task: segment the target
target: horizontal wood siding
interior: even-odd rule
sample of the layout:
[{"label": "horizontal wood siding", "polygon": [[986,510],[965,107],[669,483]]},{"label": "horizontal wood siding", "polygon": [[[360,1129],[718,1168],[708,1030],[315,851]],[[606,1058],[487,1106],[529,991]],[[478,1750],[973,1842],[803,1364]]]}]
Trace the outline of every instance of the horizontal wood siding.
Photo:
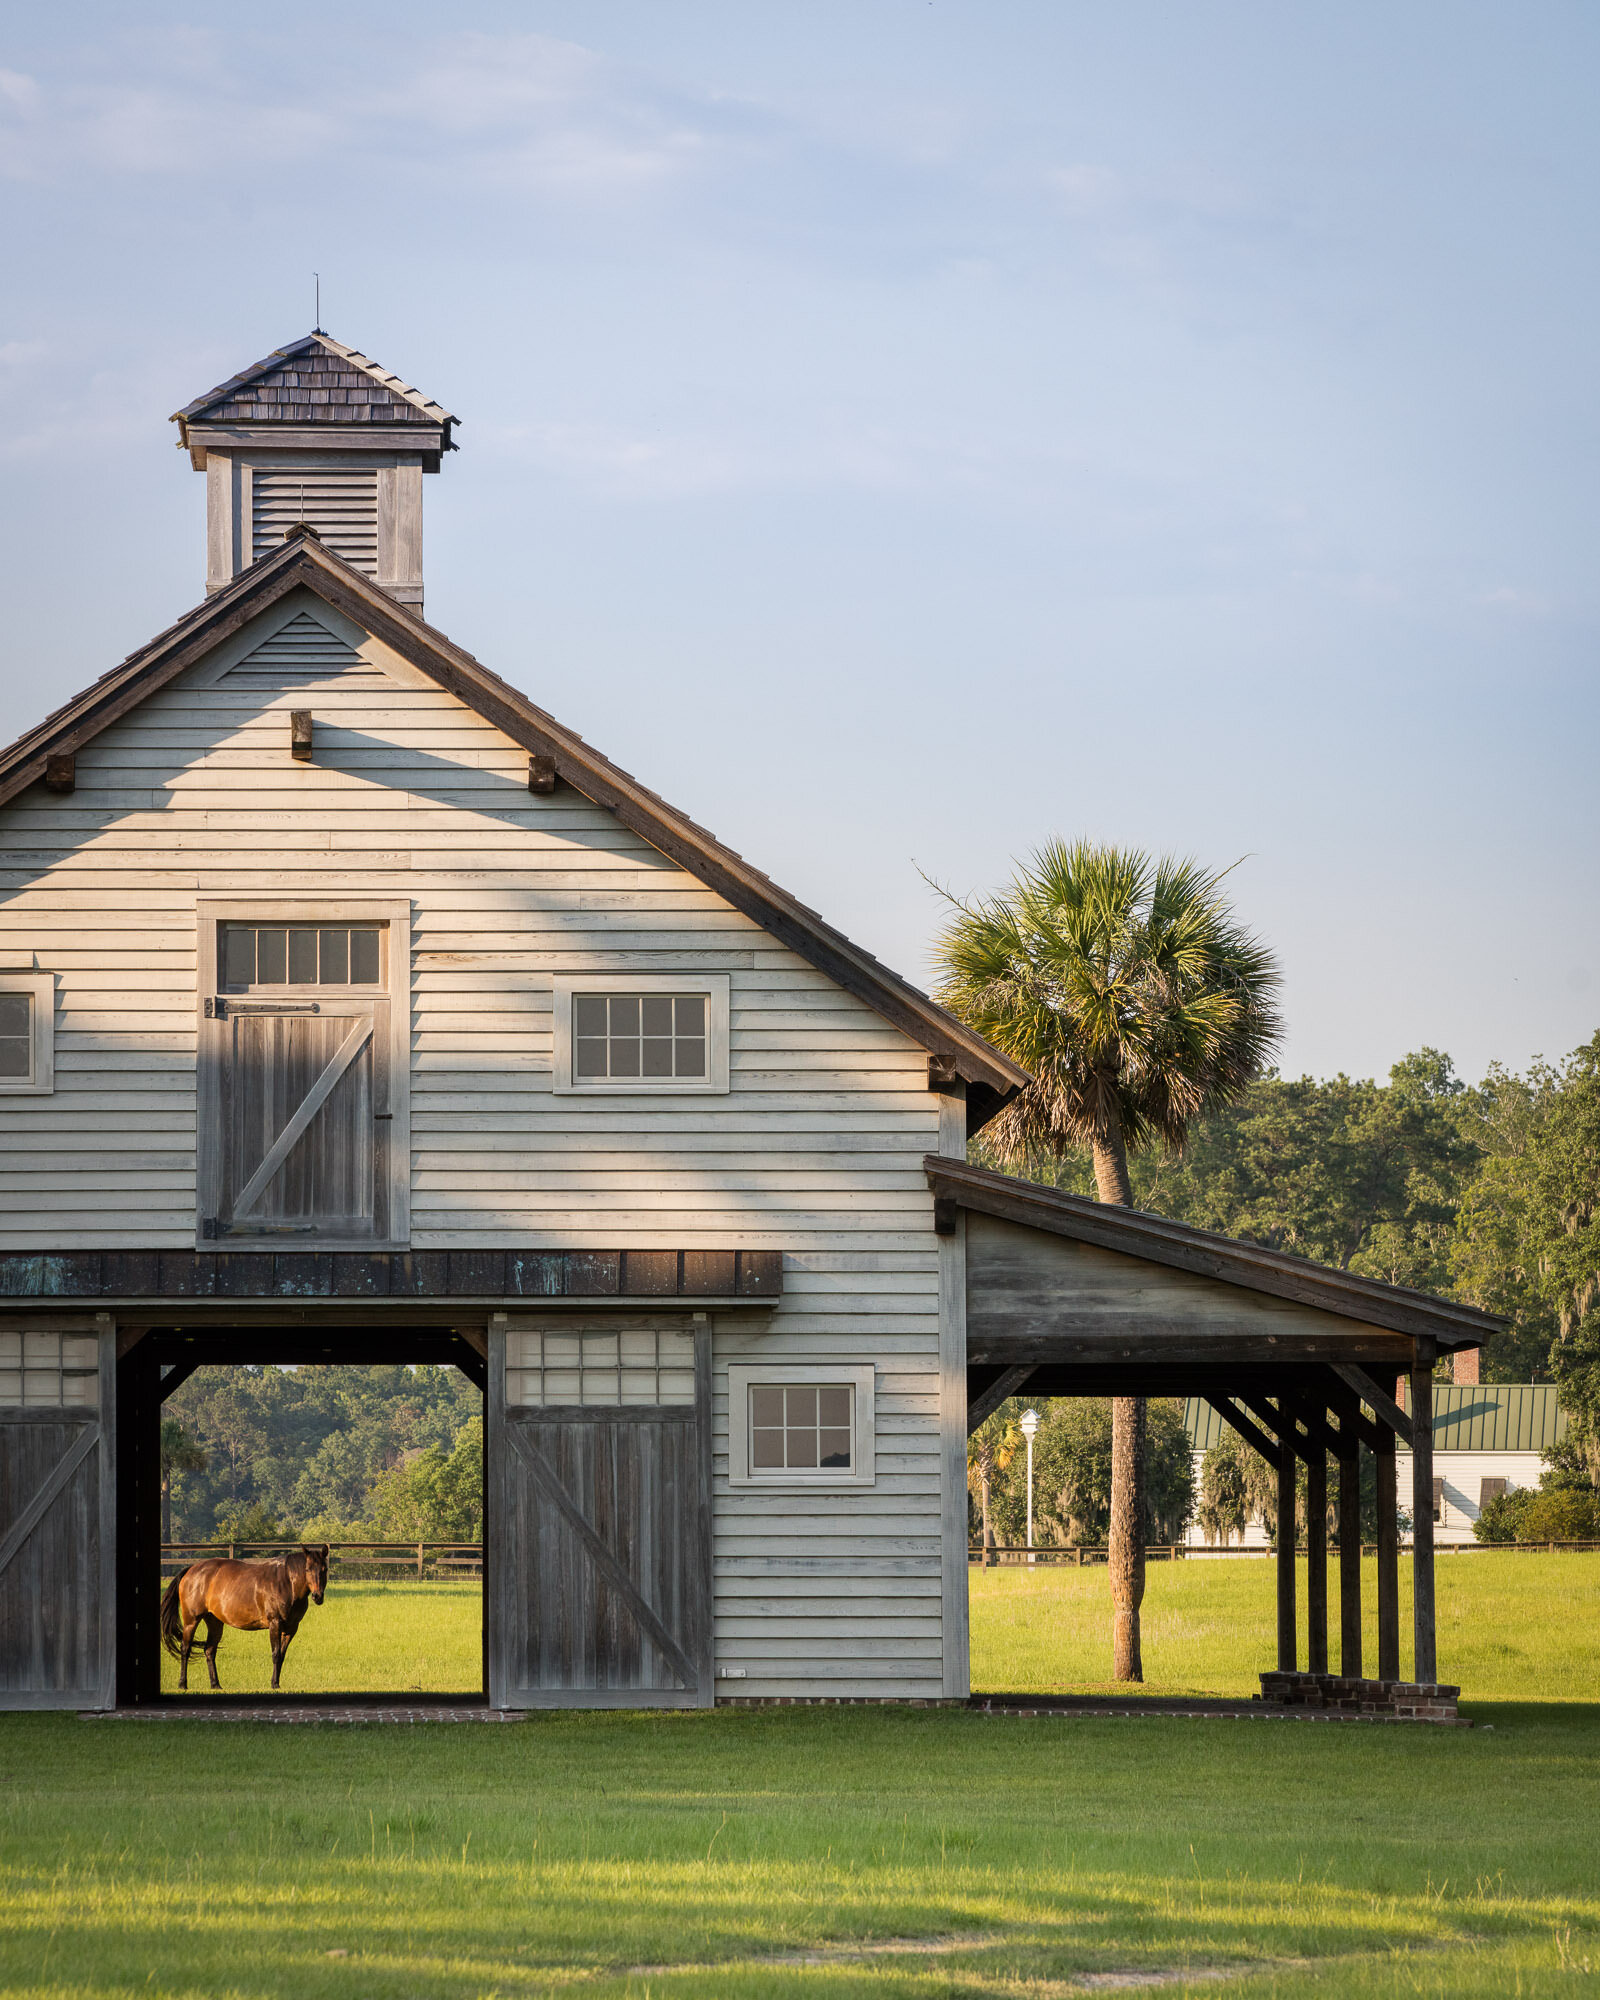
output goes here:
[{"label": "horizontal wood siding", "polygon": [[[0,956],[30,954],[57,979],[55,1094],[0,1101],[0,1249],[192,1247],[195,1241],[196,900],[201,897],[408,897],[413,905],[411,1177],[414,1248],[771,1249],[788,1253],[779,1309],[717,1325],[717,1605],[719,1645],[746,1678],[721,1684],[726,1693],[940,1693],[938,1243],[920,1158],[938,1147],[939,1110],[922,1049],[577,793],[529,794],[527,754],[415,673],[305,617],[219,676],[202,668],[84,747],[71,796],[33,788],[0,814]],[[556,1097],[551,1089],[553,975],[585,971],[726,971],[731,983],[730,1086],[727,1097]],[[726,1490],[725,1367],[728,1359],[871,1361],[878,1369],[877,1485],[780,1505],[776,1496]],[[313,760],[290,758],[289,712],[314,715]]]}]

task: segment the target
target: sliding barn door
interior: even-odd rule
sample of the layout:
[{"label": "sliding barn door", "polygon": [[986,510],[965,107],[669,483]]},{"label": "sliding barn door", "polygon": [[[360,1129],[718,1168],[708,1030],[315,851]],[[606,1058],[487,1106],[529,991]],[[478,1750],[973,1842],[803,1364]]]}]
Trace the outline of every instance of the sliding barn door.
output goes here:
[{"label": "sliding barn door", "polygon": [[640,1326],[573,1331],[497,1321],[490,1338],[489,1528],[488,1552],[490,1700],[497,1707],[711,1706],[713,1696],[710,1564],[709,1333]]},{"label": "sliding barn door", "polygon": [[0,1709],[105,1709],[114,1701],[115,1499],[114,1463],[115,1337],[107,1320],[38,1317],[0,1320]]},{"label": "sliding barn door", "polygon": [[391,1235],[388,997],[324,997],[313,1001],[215,1000],[209,1030],[206,1146],[202,1149],[202,1237],[381,1242]]}]

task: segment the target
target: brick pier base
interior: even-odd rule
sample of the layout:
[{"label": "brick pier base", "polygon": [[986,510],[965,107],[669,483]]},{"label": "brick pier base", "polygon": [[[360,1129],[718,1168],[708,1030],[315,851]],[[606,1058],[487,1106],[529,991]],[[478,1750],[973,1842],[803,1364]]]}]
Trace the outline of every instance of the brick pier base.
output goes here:
[{"label": "brick pier base", "polygon": [[1333,1714],[1437,1722],[1458,1722],[1459,1686],[1413,1683],[1305,1673],[1267,1672],[1261,1673],[1261,1701],[1282,1708],[1297,1708]]}]

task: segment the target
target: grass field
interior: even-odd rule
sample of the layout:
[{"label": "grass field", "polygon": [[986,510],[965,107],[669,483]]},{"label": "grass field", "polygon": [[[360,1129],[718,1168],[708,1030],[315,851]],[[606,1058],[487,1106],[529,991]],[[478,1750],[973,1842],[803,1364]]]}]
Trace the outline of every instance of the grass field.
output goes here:
[{"label": "grass field", "polygon": [[[298,1726],[0,1716],[0,1993],[23,2000],[485,2000],[574,1993],[588,2000],[739,2000],[759,1995],[905,2000],[1075,1995],[1112,1981],[1202,1994],[1556,1996],[1600,1988],[1600,1726],[1591,1637],[1600,1558],[1474,1557],[1440,1563],[1448,1608],[1443,1660],[1478,1696],[1476,1730],[1226,1720],[1024,1721],[965,1712],[846,1709],[544,1715],[516,1725]],[[1150,1631],[1175,1679],[1227,1690],[1258,1665],[1271,1634],[1268,1565],[1239,1563],[1165,1568],[1151,1576]],[[974,1645],[1005,1683],[1093,1675],[1104,1575],[976,1579]]]},{"label": "grass field", "polygon": [[[482,1591],[478,1581],[342,1581],[335,1576],[321,1606],[310,1605],[287,1654],[280,1683],[284,1692],[306,1694],[338,1691],[467,1692],[483,1688]],[[228,1630],[218,1649],[218,1669],[222,1698],[267,1690],[272,1676],[268,1634]],[[204,1657],[198,1647],[190,1660],[189,1692],[209,1693]],[[168,1692],[177,1690],[178,1662],[162,1653],[162,1686]]]},{"label": "grass field", "polygon": [[[1437,1559],[1437,1655],[1441,1679],[1462,1685],[1464,1701],[1600,1701],[1600,1554],[1532,1555],[1485,1550]],[[1275,1584],[1271,1559],[1235,1558],[1150,1565],[1141,1628],[1147,1693],[1257,1693],[1259,1672],[1274,1663]],[[1110,1657],[1107,1572],[1041,1566],[971,1571],[971,1649],[973,1686],[986,1689],[1103,1691]],[[1375,1561],[1363,1571],[1364,1663],[1368,1674],[1376,1672]],[[1411,1673],[1409,1565],[1401,1564],[1402,1673]],[[1330,1576],[1330,1650],[1336,1668],[1338,1655],[1338,1582]],[[1305,1659],[1303,1562],[1296,1596],[1301,1616],[1300,1659]]]}]

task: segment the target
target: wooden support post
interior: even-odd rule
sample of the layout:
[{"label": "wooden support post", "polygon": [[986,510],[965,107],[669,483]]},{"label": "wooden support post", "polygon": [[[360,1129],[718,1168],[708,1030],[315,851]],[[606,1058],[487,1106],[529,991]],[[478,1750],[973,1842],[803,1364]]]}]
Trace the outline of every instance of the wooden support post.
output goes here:
[{"label": "wooden support post", "polygon": [[1296,1594],[1296,1461],[1292,1428],[1286,1409],[1282,1415],[1277,1457],[1277,1671],[1292,1673],[1297,1670]]},{"label": "wooden support post", "polygon": [[1307,1600],[1308,1630],[1308,1670],[1316,1675],[1329,1672],[1327,1602],[1327,1455],[1320,1445],[1313,1446],[1307,1459],[1307,1507],[1308,1563]]},{"label": "wooden support post", "polygon": [[1385,1424],[1380,1424],[1375,1463],[1377,1495],[1377,1560],[1378,1678],[1385,1680],[1399,1680],[1399,1643],[1398,1543],[1395,1433]]},{"label": "wooden support post", "polygon": [[1418,1336],[1414,1342],[1414,1361],[1411,1375],[1413,1558],[1414,1630],[1414,1681],[1428,1685],[1437,1682],[1433,1526],[1432,1370],[1435,1353],[1434,1341]]},{"label": "wooden support post", "polygon": [[1348,1415],[1341,1413],[1341,1446],[1348,1434],[1348,1447],[1341,1450],[1338,1460],[1338,1529],[1340,1585],[1341,1676],[1353,1678],[1362,1677],[1360,1482],[1360,1445],[1355,1433],[1352,1408]]}]

